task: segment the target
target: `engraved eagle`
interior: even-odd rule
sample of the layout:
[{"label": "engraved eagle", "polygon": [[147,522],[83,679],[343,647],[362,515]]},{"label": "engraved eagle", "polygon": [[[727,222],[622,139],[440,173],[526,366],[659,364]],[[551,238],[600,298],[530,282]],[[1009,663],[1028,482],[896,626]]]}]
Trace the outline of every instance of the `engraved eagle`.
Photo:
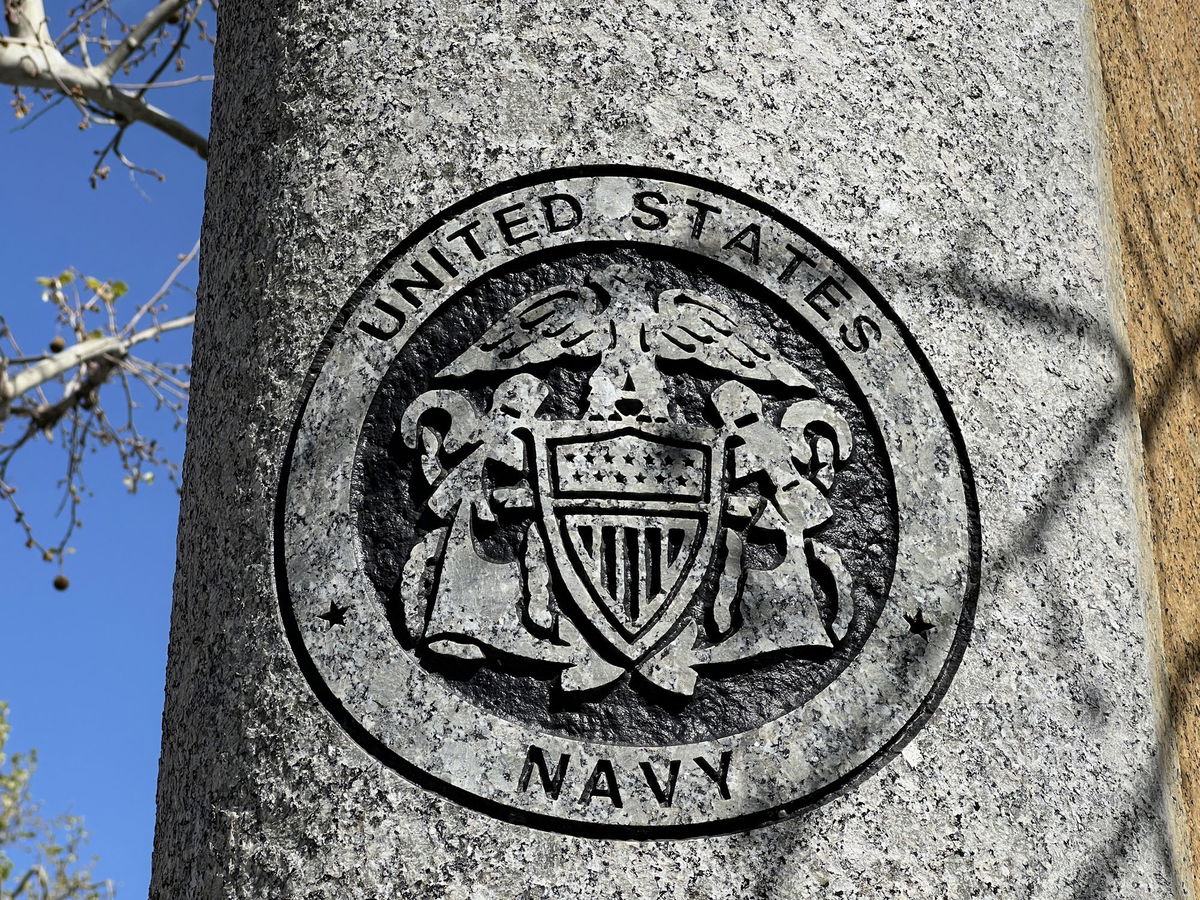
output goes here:
[{"label": "engraved eagle", "polygon": [[745,382],[786,387],[789,392],[816,393],[812,384],[789,362],[764,343],[747,334],[738,333],[738,324],[728,306],[700,292],[672,288],[653,296],[646,281],[625,265],[614,265],[590,276],[582,287],[558,286],[542,291],[515,306],[470,347],[440,372],[438,376],[461,377],[483,372],[523,369],[567,358],[598,359],[597,367],[589,380],[587,419],[668,420],[666,387],[656,361],[691,362]]}]

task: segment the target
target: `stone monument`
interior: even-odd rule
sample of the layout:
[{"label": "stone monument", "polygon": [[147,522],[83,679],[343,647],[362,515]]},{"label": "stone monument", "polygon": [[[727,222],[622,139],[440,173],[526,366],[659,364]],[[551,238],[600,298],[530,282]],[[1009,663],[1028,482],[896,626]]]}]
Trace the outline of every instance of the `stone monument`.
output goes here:
[{"label": "stone monument", "polygon": [[210,181],[152,892],[156,898],[1165,897],[1175,891],[1167,798],[1173,777],[1156,732],[1153,590],[1135,505],[1139,467],[1101,227],[1099,167],[1076,8],[1015,2],[989,12],[852,5],[400,5],[371,2],[338,13],[299,4],[223,5]]}]

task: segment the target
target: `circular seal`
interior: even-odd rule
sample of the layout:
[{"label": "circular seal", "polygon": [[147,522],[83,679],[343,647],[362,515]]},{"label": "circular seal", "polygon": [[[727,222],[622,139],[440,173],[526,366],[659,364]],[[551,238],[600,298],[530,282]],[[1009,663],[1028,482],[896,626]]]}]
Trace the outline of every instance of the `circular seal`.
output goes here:
[{"label": "circular seal", "polygon": [[276,565],[283,620],[301,667],[325,707],[366,752],[419,784],[500,819],[568,833],[609,838],[681,837],[748,829],[809,808],[884,764],[924,722],[947,687],[967,642],[979,580],[979,518],[963,442],[935,376],[907,330],[867,280],[807,229],[758,200],[706,179],[641,167],[603,166],[550,171],[500,184],[441,212],[388,254],[354,294],[332,327],[309,374],[283,470],[277,510]]}]

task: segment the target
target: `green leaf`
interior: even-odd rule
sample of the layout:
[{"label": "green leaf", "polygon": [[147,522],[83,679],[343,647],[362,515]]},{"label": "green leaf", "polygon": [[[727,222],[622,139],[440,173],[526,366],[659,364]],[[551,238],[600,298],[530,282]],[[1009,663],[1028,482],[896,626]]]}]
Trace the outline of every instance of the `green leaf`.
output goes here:
[{"label": "green leaf", "polygon": [[65,286],[71,283],[74,279],[74,275],[70,270],[66,270],[59,274],[58,279],[60,286]]},{"label": "green leaf", "polygon": [[48,287],[52,286],[55,280],[47,277],[38,277],[36,279],[37,283],[43,286]]},{"label": "green leaf", "polygon": [[111,283],[112,297],[115,300],[128,293],[128,287],[126,283],[120,279]]},{"label": "green leaf", "polygon": [[87,334],[87,339],[92,340],[99,339],[103,337],[103,333],[101,329],[95,329]]},{"label": "green leaf", "polygon": [[88,275],[84,280],[89,290],[96,292],[98,292],[102,286],[100,281]]}]

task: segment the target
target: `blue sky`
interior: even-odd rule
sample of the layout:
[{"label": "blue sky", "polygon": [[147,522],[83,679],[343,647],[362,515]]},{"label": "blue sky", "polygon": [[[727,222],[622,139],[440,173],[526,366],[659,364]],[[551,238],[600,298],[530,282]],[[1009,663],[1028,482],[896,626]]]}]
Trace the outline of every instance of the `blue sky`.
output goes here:
[{"label": "blue sky", "polygon": [[[63,593],[52,588],[56,567],[23,546],[21,533],[6,511],[0,515],[0,699],[10,703],[10,750],[37,749],[40,759],[32,787],[45,812],[82,814],[92,835],[91,850],[101,858],[95,873],[115,880],[119,897],[146,897],[149,878],[166,650],[175,555],[177,496],[165,477],[131,497],[115,462],[102,452],[88,460],[85,475],[94,496],[87,498],[66,570],[73,584]],[[73,266],[94,277],[126,280],[131,290],[121,303],[134,303],[151,294],[198,237],[205,168],[197,156],[144,127],[131,128],[124,145],[129,157],[168,176],[163,183],[141,176],[136,189],[119,165],[95,191],[88,186],[94,151],[108,139],[104,129],[78,130],[79,115],[65,103],[27,128],[16,131],[6,99],[0,114],[0,162],[6,174],[0,193],[4,240],[0,242],[0,309],[27,352],[44,348],[54,334],[53,315],[34,280]],[[50,535],[62,524],[54,517],[62,455],[41,444],[26,447],[12,473],[24,505]],[[208,131],[208,85],[158,91],[158,103],[197,130]],[[142,428],[161,438],[176,461],[182,458],[183,434],[171,431],[169,419],[147,414]],[[184,362],[191,342],[188,330],[143,354],[164,361]],[[205,48],[189,51],[189,72],[210,71]],[[171,314],[190,311],[191,299],[180,293],[172,304]],[[119,4],[135,13],[150,3]],[[183,280],[195,286],[194,265]]]}]

